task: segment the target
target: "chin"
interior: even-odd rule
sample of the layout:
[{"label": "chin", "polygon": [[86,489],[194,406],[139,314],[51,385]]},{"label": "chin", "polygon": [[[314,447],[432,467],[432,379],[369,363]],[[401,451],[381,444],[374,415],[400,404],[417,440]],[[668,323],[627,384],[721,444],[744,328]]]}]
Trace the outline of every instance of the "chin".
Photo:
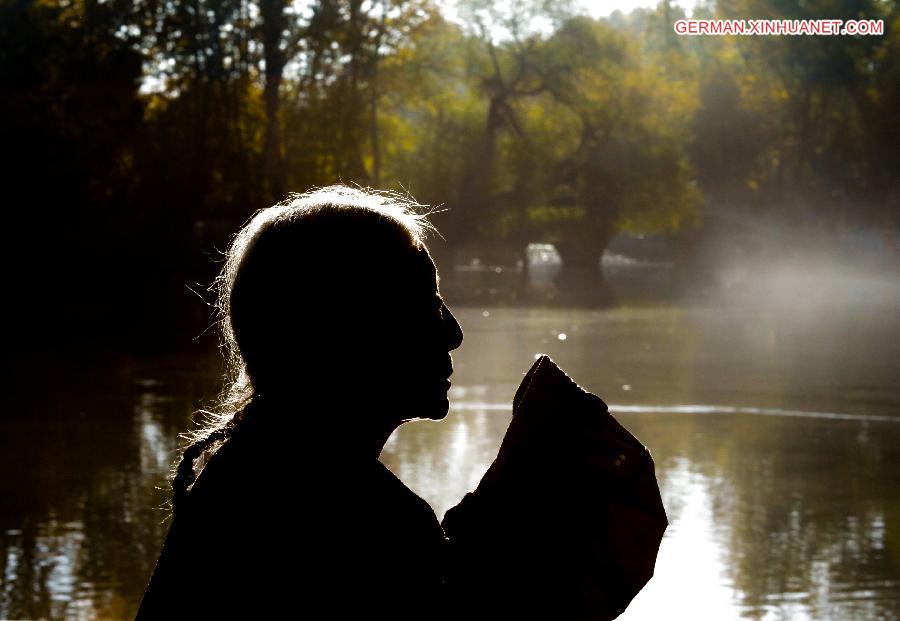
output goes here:
[{"label": "chin", "polygon": [[449,400],[445,395],[442,399],[438,399],[436,403],[431,404],[426,410],[421,417],[428,420],[435,420],[435,421],[444,419],[448,415],[449,409]]}]

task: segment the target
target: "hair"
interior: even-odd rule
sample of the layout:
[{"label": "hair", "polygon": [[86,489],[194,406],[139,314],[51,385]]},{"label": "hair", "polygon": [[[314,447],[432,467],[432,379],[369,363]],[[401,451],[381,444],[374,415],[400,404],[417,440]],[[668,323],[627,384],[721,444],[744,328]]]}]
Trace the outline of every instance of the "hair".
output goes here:
[{"label": "hair", "polygon": [[[408,195],[339,185],[333,185],[290,196],[287,200],[256,212],[233,237],[225,254],[223,267],[210,289],[216,293],[215,311],[225,369],[223,388],[213,407],[200,410],[201,428],[186,435],[188,443],[176,468],[172,483],[174,510],[187,494],[209,457],[238,430],[245,413],[257,395],[264,371],[264,358],[281,336],[265,328],[269,324],[283,324],[258,313],[289,305],[292,312],[289,324],[302,324],[315,314],[320,318],[348,302],[347,295],[339,295],[329,277],[343,269],[347,273],[358,268],[360,257],[366,250],[378,252],[379,260],[384,257],[385,246],[423,251],[425,234],[434,230],[427,218],[429,212]],[[324,248],[334,250],[333,261],[343,249],[351,249],[337,269],[323,275],[314,269],[303,269],[305,286],[284,287],[284,277],[296,275],[298,264],[315,259]],[[328,296],[319,295],[316,304],[302,304],[312,294],[320,293],[328,287]],[[301,290],[291,296],[290,289]]]}]

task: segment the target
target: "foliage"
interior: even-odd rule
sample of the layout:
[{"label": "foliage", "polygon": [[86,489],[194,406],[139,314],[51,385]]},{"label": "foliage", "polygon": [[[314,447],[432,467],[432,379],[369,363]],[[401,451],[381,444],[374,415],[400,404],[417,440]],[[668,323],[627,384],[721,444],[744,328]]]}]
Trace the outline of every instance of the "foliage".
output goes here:
[{"label": "foliage", "polygon": [[896,226],[900,220],[900,19],[896,1],[858,0],[832,1],[729,0],[698,7],[696,17],[884,18],[887,31],[880,37],[676,37],[671,26],[685,11],[668,3],[600,20],[578,15],[572,4],[527,0],[459,2],[452,21],[434,0],[150,0],[0,0],[0,138],[3,142],[8,211],[16,242],[5,251],[16,257],[38,229],[47,238],[39,263],[51,271],[76,240],[79,270],[93,270],[101,284],[113,265],[126,274],[139,264],[155,270],[158,239],[171,241],[170,263],[182,278],[208,279],[200,264],[254,210],[294,192],[340,180],[411,191],[421,200],[447,208],[437,219],[450,242],[521,246],[532,240],[555,241],[571,256],[575,247],[591,262],[617,232],[675,231],[703,223],[700,214],[720,209],[775,212],[793,219]]}]

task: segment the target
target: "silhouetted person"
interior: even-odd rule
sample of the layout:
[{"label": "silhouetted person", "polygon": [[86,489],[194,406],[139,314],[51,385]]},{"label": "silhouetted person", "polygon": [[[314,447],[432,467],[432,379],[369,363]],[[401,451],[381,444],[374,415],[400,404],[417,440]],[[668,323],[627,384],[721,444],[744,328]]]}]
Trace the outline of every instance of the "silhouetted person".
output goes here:
[{"label": "silhouetted person", "polygon": [[401,423],[418,418],[439,420],[447,415],[451,352],[462,343],[461,328],[439,296],[436,269],[421,238],[428,224],[400,199],[334,186],[306,194],[257,213],[232,241],[218,285],[222,335],[229,370],[227,390],[207,432],[185,451],[174,481],[174,519],[138,614],[138,619],[390,618],[433,619],[444,612],[447,541],[433,510],[377,460],[386,440]]}]

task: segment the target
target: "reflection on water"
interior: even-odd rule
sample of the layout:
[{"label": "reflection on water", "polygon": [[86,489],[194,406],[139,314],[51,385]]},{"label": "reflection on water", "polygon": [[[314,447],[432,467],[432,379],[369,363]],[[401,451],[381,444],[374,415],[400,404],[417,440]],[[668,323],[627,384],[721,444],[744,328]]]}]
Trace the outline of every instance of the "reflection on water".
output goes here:
[{"label": "reflection on water", "polygon": [[[620,414],[617,418],[653,448],[665,505],[672,523],[665,537],[655,577],[621,618],[627,620],[670,618],[732,619],[888,619],[900,617],[900,543],[896,529],[900,523],[900,483],[896,466],[900,461],[900,418],[887,421],[770,417],[745,414],[660,414],[646,412]],[[492,457],[508,417],[495,412],[465,408],[453,413],[452,428],[437,433],[433,425],[406,426],[388,447],[385,460],[440,512],[449,507],[477,480]],[[475,429],[494,434],[494,441],[463,449],[464,463],[458,462],[459,449]],[[431,460],[417,463],[416,454],[430,444]]]},{"label": "reflection on water", "polygon": [[[784,316],[757,311],[662,308],[618,309],[603,312],[472,308],[456,313],[468,334],[456,357],[451,416],[441,423],[421,422],[404,426],[389,442],[382,459],[441,514],[477,482],[496,452],[509,419],[509,399],[535,353],[548,352],[580,383],[604,397],[620,420],[652,449],[671,525],[664,540],[656,575],[621,619],[694,618],[725,619],[900,619],[900,368],[899,319],[892,315]],[[192,409],[217,390],[215,360],[200,355],[146,359],[19,361],[11,377],[18,388],[4,408],[0,438],[0,578],[0,618],[125,619],[133,614],[167,528],[165,478]]]}]

